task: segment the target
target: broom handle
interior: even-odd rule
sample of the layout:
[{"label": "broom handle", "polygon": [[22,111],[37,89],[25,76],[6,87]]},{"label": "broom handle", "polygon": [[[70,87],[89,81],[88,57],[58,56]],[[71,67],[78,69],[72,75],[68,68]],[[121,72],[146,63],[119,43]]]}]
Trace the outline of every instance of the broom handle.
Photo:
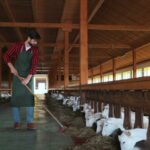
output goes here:
[{"label": "broom handle", "polygon": [[[42,107],[52,116],[59,125],[63,128],[64,127],[56,117],[48,110],[46,106]],[[24,85],[30,93],[38,99],[39,99],[32,91],[27,85]],[[22,80],[20,76],[18,74],[17,78],[18,77],[20,81]]]},{"label": "broom handle", "polygon": [[[31,89],[26,85],[24,85],[33,96],[35,96]],[[18,77],[20,81],[22,81],[21,77],[18,75],[16,76]]]}]

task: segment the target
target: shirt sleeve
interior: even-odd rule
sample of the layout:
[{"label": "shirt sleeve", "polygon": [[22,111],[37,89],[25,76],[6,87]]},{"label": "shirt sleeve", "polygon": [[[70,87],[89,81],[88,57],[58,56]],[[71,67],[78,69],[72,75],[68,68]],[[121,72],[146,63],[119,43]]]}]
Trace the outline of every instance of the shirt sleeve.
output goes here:
[{"label": "shirt sleeve", "polygon": [[33,74],[32,75],[36,73],[37,66],[39,61],[39,52],[38,48],[36,48],[33,50],[32,63],[32,64],[29,74]]},{"label": "shirt sleeve", "polygon": [[12,57],[13,58],[16,58],[17,55],[21,47],[20,48],[21,44],[19,43],[17,43],[12,46],[13,47],[8,48],[8,49],[5,53],[3,57],[6,64],[9,64],[7,63],[11,62]]}]

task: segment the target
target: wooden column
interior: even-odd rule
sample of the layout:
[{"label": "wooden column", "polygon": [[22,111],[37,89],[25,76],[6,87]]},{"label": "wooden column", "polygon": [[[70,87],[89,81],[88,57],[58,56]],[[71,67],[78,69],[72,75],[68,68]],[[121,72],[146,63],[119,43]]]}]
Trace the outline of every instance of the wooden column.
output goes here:
[{"label": "wooden column", "polygon": [[124,107],[124,116],[125,114],[124,119],[124,127],[127,129],[131,129],[131,113],[130,115],[131,110],[130,107]]},{"label": "wooden column", "polygon": [[102,65],[100,65],[100,77],[102,83]]},{"label": "wooden column", "polygon": [[109,104],[109,117],[113,117],[113,105],[111,104]]},{"label": "wooden column", "polygon": [[54,84],[54,75],[53,74],[54,70],[50,70],[49,73],[49,88],[53,86]]},{"label": "wooden column", "polygon": [[113,81],[115,81],[116,77],[116,59],[114,58],[112,59],[113,63]]},{"label": "wooden column", "polygon": [[58,69],[58,81],[60,84],[61,80],[61,66],[59,66]]},{"label": "wooden column", "polygon": [[91,69],[91,78],[93,84],[93,69]]},{"label": "wooden column", "polygon": [[2,49],[0,47],[0,89],[2,86]]},{"label": "wooden column", "polygon": [[133,78],[136,78],[136,51],[134,50],[132,51],[133,61]]},{"label": "wooden column", "polygon": [[11,89],[12,83],[12,75],[10,71],[9,70],[9,74],[8,78],[9,76],[8,83],[8,88]]},{"label": "wooden column", "polygon": [[89,83],[88,82],[88,27],[87,29],[88,25],[87,15],[88,13],[87,9],[88,5],[88,0],[80,0],[80,83],[81,85]]},{"label": "wooden column", "polygon": [[150,141],[150,116],[148,116],[149,120],[149,124],[147,134],[148,141]]},{"label": "wooden column", "polygon": [[52,72],[52,85],[55,86],[56,86],[57,80],[57,75],[56,77],[57,71],[57,67],[55,67]]},{"label": "wooden column", "polygon": [[140,108],[136,108],[135,113],[135,121],[134,128],[144,128],[143,125],[143,118],[144,114],[142,108],[140,111]]},{"label": "wooden column", "polygon": [[69,33],[70,32],[66,31],[64,33],[65,38],[65,42],[64,55],[64,88],[65,90],[68,85],[69,83],[69,50],[68,52],[69,46]]}]

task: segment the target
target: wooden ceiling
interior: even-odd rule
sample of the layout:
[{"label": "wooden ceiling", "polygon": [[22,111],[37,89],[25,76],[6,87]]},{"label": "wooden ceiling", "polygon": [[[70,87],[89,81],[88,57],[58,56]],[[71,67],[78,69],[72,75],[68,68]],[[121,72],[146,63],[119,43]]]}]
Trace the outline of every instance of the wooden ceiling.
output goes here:
[{"label": "wooden ceiling", "polygon": [[[133,0],[88,0],[88,23],[91,25],[88,33],[89,39],[89,68],[93,67],[107,61],[112,58],[123,55],[127,52],[142,45],[150,42],[150,16],[149,18],[150,10],[150,0],[139,0],[141,1]],[[80,22],[80,0],[0,0],[0,46],[9,46],[13,43],[21,40],[21,41],[26,39],[26,32],[29,26],[22,27],[18,25],[18,28],[16,25],[12,26],[12,22],[16,22],[37,23],[69,23],[76,24],[77,28],[72,29],[69,35],[70,46],[69,50],[70,72],[72,75],[73,73],[78,74],[79,72],[79,52],[80,48],[79,39],[79,30],[78,26]],[[41,28],[40,26],[36,26],[36,30],[41,34],[42,39],[39,45],[40,55],[40,61],[38,69],[43,70],[52,70],[58,67],[61,67],[63,71],[64,60],[63,56],[64,42],[64,31],[60,28]],[[98,27],[96,31],[92,25],[103,25]],[[3,23],[7,22],[11,23],[10,26],[5,24],[3,27]]]}]

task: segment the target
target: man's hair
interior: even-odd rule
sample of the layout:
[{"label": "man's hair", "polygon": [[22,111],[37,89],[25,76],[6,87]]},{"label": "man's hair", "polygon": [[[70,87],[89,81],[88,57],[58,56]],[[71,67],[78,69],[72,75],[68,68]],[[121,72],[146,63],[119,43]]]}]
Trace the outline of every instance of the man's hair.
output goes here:
[{"label": "man's hair", "polygon": [[39,34],[36,30],[29,30],[27,36],[28,34],[28,38],[29,37],[32,39],[41,39],[41,38]]}]

